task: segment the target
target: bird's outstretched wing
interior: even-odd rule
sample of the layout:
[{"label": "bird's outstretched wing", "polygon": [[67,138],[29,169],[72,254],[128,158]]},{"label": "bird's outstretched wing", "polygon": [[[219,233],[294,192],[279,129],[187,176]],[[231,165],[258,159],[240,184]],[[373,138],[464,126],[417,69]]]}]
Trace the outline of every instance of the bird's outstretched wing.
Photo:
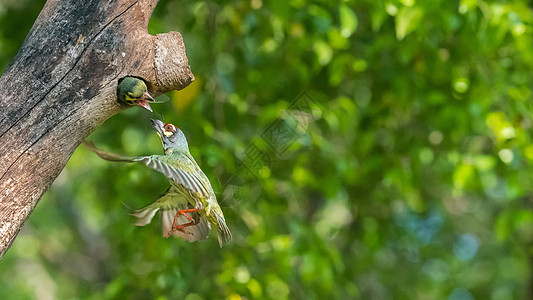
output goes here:
[{"label": "bird's outstretched wing", "polygon": [[147,166],[156,170],[160,172],[177,183],[181,184],[188,189],[198,194],[203,197],[207,197],[210,195],[208,187],[202,181],[196,174],[182,170],[173,166],[167,157],[160,155],[151,155],[153,156],[148,156],[136,158],[135,160],[143,163]]},{"label": "bird's outstretched wing", "polygon": [[170,179],[203,197],[209,197],[209,189],[196,174],[183,170],[181,170],[171,165],[168,157],[161,155],[142,156],[138,157],[125,156],[99,149],[90,141],[83,140],[83,144],[100,157],[105,160],[119,162],[140,162],[153,169],[154,169],[163,174]]},{"label": "bird's outstretched wing", "polygon": [[81,142],[90,150],[96,154],[100,157],[105,160],[119,162],[133,162],[138,161],[139,157],[135,157],[125,156],[110,152],[102,150],[97,148],[92,141],[83,140],[85,141]]}]

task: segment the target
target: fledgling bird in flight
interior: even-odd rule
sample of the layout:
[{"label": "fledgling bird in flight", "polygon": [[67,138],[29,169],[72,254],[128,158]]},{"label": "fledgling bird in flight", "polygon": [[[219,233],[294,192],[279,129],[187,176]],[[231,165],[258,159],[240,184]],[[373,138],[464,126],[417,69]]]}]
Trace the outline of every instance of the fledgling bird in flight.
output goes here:
[{"label": "fledgling bird in flight", "polygon": [[139,106],[144,108],[152,112],[152,110],[149,103],[155,101],[148,91],[146,84],[142,79],[128,76],[122,79],[119,83],[117,89],[117,95],[118,101],[124,104],[132,106]]},{"label": "fledgling bird in flight", "polygon": [[160,137],[164,148],[164,155],[155,155],[135,157],[129,157],[107,152],[96,148],[92,143],[86,141],[85,145],[102,158],[110,161],[139,162],[162,173],[169,178],[170,186],[163,196],[151,204],[141,209],[135,211],[134,216],[138,218],[136,225],[143,226],[150,223],[157,211],[161,211],[163,234],[166,238],[172,235],[179,236],[191,242],[207,238],[211,225],[217,229],[218,240],[221,247],[232,239],[231,233],[226,224],[223,213],[218,203],[212,187],[208,179],[190,154],[187,141],[182,131],[174,125],[169,123],[165,124],[161,121],[152,119],[152,124]]}]

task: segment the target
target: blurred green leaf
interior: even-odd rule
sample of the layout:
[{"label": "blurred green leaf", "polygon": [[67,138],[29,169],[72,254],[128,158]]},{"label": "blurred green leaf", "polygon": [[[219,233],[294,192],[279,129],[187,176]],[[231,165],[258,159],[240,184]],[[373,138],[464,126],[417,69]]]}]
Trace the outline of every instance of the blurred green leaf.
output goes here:
[{"label": "blurred green leaf", "polygon": [[418,7],[401,7],[395,17],[396,23],[396,36],[398,40],[402,40],[419,26],[423,16],[423,10]]},{"label": "blurred green leaf", "polygon": [[339,6],[339,12],[341,27],[340,25],[341,30],[341,34],[344,38],[348,38],[354,33],[357,28],[358,22],[357,16],[356,15],[350,7],[344,4],[343,4]]}]

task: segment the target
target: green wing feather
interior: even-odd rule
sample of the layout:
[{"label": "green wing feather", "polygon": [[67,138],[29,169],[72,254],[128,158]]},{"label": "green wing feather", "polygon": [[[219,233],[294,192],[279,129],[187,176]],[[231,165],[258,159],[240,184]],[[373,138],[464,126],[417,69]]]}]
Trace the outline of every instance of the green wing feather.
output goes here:
[{"label": "green wing feather", "polygon": [[153,169],[154,169],[163,174],[168,178],[182,185],[191,191],[194,192],[203,197],[209,197],[211,190],[205,185],[203,180],[194,173],[179,169],[172,165],[172,161],[168,159],[168,157],[161,155],[156,155],[136,157],[125,156],[99,149],[91,141],[83,141],[83,144],[89,148],[93,152],[103,159],[110,161],[121,162],[140,162]]},{"label": "green wing feather", "polygon": [[165,176],[182,185],[191,191],[192,191],[203,197],[207,197],[210,195],[210,191],[208,189],[202,181],[196,174],[192,173],[179,169],[174,166],[168,161],[167,157],[159,155],[153,155],[140,158],[136,160],[145,164],[145,165],[158,171],[165,175]]}]

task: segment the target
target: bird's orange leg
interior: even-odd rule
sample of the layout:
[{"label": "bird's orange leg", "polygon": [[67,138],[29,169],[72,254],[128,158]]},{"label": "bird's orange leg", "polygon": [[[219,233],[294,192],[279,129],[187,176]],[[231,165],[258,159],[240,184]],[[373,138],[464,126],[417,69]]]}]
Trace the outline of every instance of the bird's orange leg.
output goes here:
[{"label": "bird's orange leg", "polygon": [[[186,214],[192,212],[197,212],[201,209],[186,209],[184,210],[179,210],[176,214],[173,221],[172,226],[172,228],[166,236],[170,236],[174,233],[173,232],[177,230],[182,232],[185,233],[189,233],[184,229],[187,227],[193,226],[198,224],[199,223],[199,219],[198,218],[194,219],[190,217],[190,216]],[[185,217],[191,221],[191,222],[184,224],[180,225],[176,225],[177,220],[180,215],[184,215]]]}]

